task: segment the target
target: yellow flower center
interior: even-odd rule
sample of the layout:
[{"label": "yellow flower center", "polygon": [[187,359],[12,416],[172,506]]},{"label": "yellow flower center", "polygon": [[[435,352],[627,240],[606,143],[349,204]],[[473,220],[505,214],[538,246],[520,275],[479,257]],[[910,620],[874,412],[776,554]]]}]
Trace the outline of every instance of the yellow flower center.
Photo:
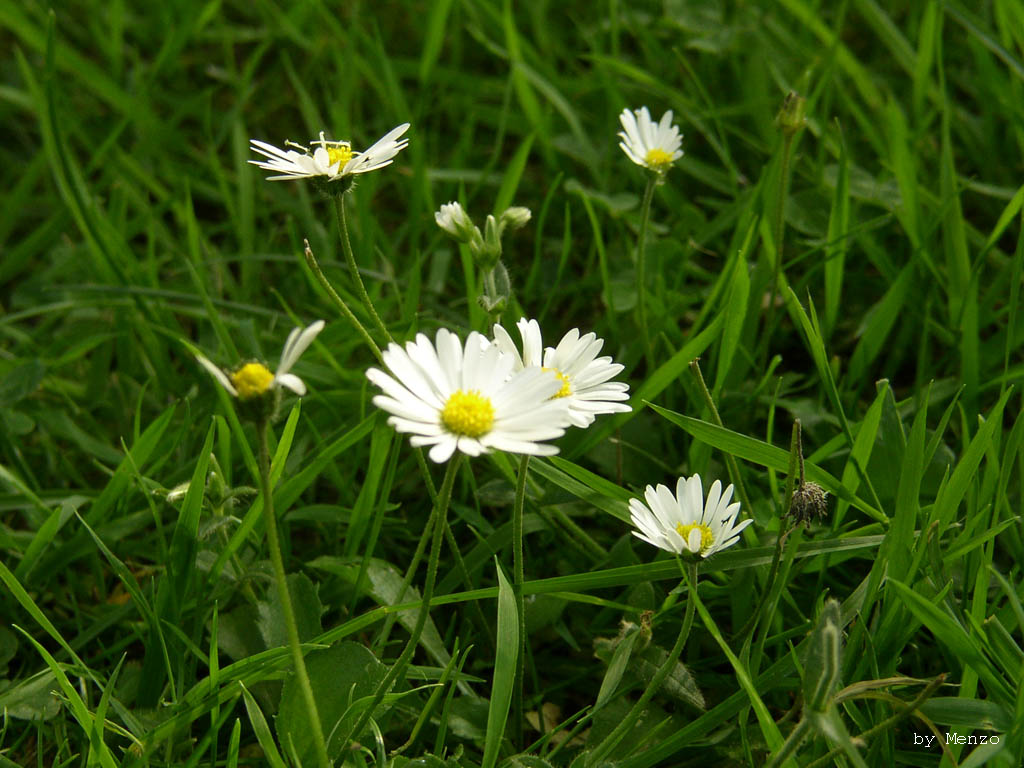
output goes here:
[{"label": "yellow flower center", "polygon": [[471,437],[479,437],[489,432],[493,425],[495,412],[491,400],[476,390],[463,391],[459,389],[449,397],[441,413],[441,420],[444,426],[453,434]]},{"label": "yellow flower center", "polygon": [[328,146],[327,149],[329,163],[332,167],[336,163],[340,163],[342,169],[352,156],[352,151],[350,145],[343,143],[333,146]]},{"label": "yellow flower center", "polygon": [[231,381],[237,392],[240,399],[249,399],[261,396],[268,390],[275,376],[263,364],[253,362],[245,365],[231,375]]},{"label": "yellow flower center", "polygon": [[652,148],[647,153],[644,159],[647,166],[655,170],[660,171],[666,170],[673,161],[672,155],[660,148]]},{"label": "yellow flower center", "polygon": [[572,390],[570,380],[567,376],[557,369],[546,367],[542,367],[542,370],[553,372],[558,378],[562,382],[562,386],[556,394],[552,396],[552,399],[562,398],[572,394]]},{"label": "yellow flower center", "polygon": [[700,552],[703,553],[713,544],[713,534],[711,530],[707,525],[695,523],[693,524],[677,524],[676,530],[684,541],[688,541],[690,533],[695,529],[700,530]]}]

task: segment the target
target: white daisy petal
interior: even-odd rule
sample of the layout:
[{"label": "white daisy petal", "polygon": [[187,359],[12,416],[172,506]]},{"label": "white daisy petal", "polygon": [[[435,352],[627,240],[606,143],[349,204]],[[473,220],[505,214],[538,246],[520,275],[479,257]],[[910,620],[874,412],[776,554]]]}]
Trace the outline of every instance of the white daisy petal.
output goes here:
[{"label": "white daisy petal", "polygon": [[437,443],[429,452],[430,459],[436,463],[442,463],[447,461],[453,454],[457,446],[457,441],[454,437],[448,436],[447,439]]},{"label": "white daisy petal", "polygon": [[673,114],[671,110],[667,111],[657,123],[653,122],[646,106],[632,112],[626,108],[620,116],[620,121],[625,131],[618,134],[622,139],[619,146],[631,161],[654,172],[661,178],[676,160],[682,157],[681,138],[678,127],[672,124]]},{"label": "white daisy petal", "polygon": [[275,375],[274,380],[276,384],[283,386],[300,396],[304,396],[307,391],[305,384],[300,378],[290,373],[281,374]]},{"label": "white daisy petal", "polygon": [[409,123],[403,123],[384,135],[365,151],[354,151],[348,142],[326,140],[324,131],[320,131],[320,140],[310,143],[315,149],[293,144],[303,151],[283,150],[265,142],[254,139],[250,141],[252,151],[269,158],[269,162],[249,161],[263,169],[277,172],[282,175],[268,177],[268,180],[287,180],[322,177],[329,182],[338,180],[351,175],[369,172],[388,166],[397,154],[408,145],[408,139],[400,138],[409,128]]},{"label": "white daisy petal", "polygon": [[285,342],[277,372],[273,374],[263,363],[249,362],[239,367],[230,377],[202,355],[197,355],[197,359],[233,397],[245,400],[264,396],[269,390],[279,387],[284,387],[301,396],[306,394],[306,386],[299,377],[289,373],[290,369],[316,336],[324,328],[324,321],[319,320],[304,329],[300,328],[293,329]]},{"label": "white daisy petal", "polygon": [[323,329],[326,323],[322,320],[318,320],[305,329],[295,328],[289,336],[284,348],[277,372],[278,376],[288,373],[298,359],[309,346],[315,338]]},{"label": "white daisy petal", "polygon": [[569,405],[554,397],[562,384],[553,373],[536,368],[522,368],[512,376],[517,361],[511,353],[503,351],[498,341],[492,344],[474,331],[462,343],[456,335],[442,327],[432,343],[423,333],[403,348],[393,343],[382,356],[387,371],[370,368],[366,377],[383,391],[372,402],[391,414],[389,422],[397,431],[410,433],[410,443],[415,446],[432,446],[428,454],[434,462],[448,461],[456,451],[477,457],[493,449],[535,455],[551,455],[558,452],[558,447],[541,442],[562,436],[569,423]]},{"label": "white daisy petal", "polygon": [[612,357],[596,358],[605,343],[592,332],[581,335],[578,329],[572,329],[563,336],[556,347],[544,349],[540,325],[536,320],[523,318],[516,323],[522,342],[522,353],[516,348],[509,333],[499,325],[494,326],[494,345],[502,351],[513,355],[516,370],[541,366],[555,372],[561,385],[554,390],[558,399],[566,401],[569,409],[569,423],[584,429],[594,422],[597,415],[630,411],[631,407],[610,402],[628,399],[628,384],[608,381],[623,370],[623,365],[612,362]]},{"label": "white daisy petal", "polygon": [[633,531],[634,535],[662,549],[679,554],[685,551],[706,558],[736,543],[742,531],[754,521],[748,518],[735,525],[735,518],[739,511],[739,503],[727,504],[734,490],[730,484],[722,493],[720,480],[711,485],[706,502],[701,492],[702,484],[699,474],[689,478],[681,477],[677,480],[675,495],[664,485],[647,486],[644,495],[645,502],[634,498],[629,501],[631,523],[640,531]]},{"label": "white daisy petal", "polygon": [[236,398],[238,394],[227,375],[218,367],[202,355],[196,355],[196,359],[221,385],[227,392]]}]

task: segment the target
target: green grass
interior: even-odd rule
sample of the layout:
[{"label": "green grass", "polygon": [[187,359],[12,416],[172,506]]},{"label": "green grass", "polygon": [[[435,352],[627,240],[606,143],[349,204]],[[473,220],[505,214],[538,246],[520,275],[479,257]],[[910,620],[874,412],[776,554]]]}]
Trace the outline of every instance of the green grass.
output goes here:
[{"label": "green grass", "polygon": [[[627,502],[645,487],[695,473],[736,483],[752,524],[739,544],[701,564],[698,612],[681,656],[631,732],[606,757],[622,767],[726,765],[1007,766],[1024,762],[1024,528],[1022,524],[1024,327],[1020,298],[1024,261],[1024,10],[1015,1],[967,2],[591,2],[199,3],[28,3],[0,0],[0,114],[7,138],[0,146],[0,703],[0,766],[289,766],[312,751],[266,548],[254,428],[192,357],[196,349],[225,367],[253,357],[273,363],[290,328],[324,317],[329,324],[296,368],[310,389],[300,406],[287,401],[270,447],[288,584],[319,707],[343,733],[355,725],[414,627],[425,568],[400,595],[443,472],[426,489],[416,455],[371,403],[373,356],[302,259],[305,237],[335,288],[382,345],[347,272],[331,204],[305,183],[269,183],[249,161],[248,139],[307,141],[322,130],[362,147],[405,120],[411,143],[391,167],[364,176],[348,200],[348,225],[364,282],[390,333],[399,341],[440,328],[487,331],[474,260],[433,223],[439,204],[459,199],[478,223],[512,204],[531,208],[532,222],[503,240],[513,298],[502,322],[538,317],[550,344],[571,327],[595,331],[625,370],[634,409],[565,435],[558,458],[530,460],[525,493],[525,683],[521,714],[515,690],[519,617],[512,577],[516,459],[498,454],[463,462],[456,478],[432,608],[412,664],[382,701],[346,759],[352,766],[580,766],[627,713],[674,644],[689,596],[676,561],[631,536]],[[687,152],[655,192],[646,240],[646,353],[638,319],[634,261],[645,175],[617,149],[618,113],[647,104],[656,116],[673,108]],[[794,420],[800,419],[807,477],[830,492],[828,514],[781,540]],[[806,126],[794,137],[789,164],[776,118],[788,91],[806,97]],[[946,733],[1000,738],[981,747],[946,742]],[[707,395],[690,365],[698,357]]]}]

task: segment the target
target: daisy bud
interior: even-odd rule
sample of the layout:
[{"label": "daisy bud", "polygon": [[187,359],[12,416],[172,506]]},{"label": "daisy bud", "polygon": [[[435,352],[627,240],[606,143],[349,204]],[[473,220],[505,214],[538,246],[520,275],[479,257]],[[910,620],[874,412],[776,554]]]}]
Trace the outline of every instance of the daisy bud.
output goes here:
[{"label": "daisy bud", "polygon": [[479,238],[479,232],[466,212],[458,202],[451,202],[441,205],[439,210],[435,214],[435,220],[438,226],[451,236],[460,242],[467,243],[471,242],[475,235]]},{"label": "daisy bud", "polygon": [[501,215],[499,229],[503,231],[507,227],[514,229],[519,229],[526,225],[530,220],[532,215],[530,209],[522,206],[514,206],[505,210]]}]

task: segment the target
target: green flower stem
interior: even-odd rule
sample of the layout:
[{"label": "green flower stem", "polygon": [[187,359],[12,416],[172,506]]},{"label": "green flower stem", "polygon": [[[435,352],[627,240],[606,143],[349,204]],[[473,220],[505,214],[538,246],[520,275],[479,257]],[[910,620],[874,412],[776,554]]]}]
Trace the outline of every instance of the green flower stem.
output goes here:
[{"label": "green flower stem", "polygon": [[768,340],[774,326],[776,310],[775,304],[778,292],[779,279],[782,274],[783,250],[783,244],[785,225],[784,209],[788,192],[791,156],[795,133],[784,132],[783,145],[778,191],[774,213],[773,234],[775,241],[775,260],[768,308],[769,312],[765,327],[766,334],[765,347],[765,361],[767,358],[769,345]]},{"label": "green flower stem", "polygon": [[651,371],[654,364],[653,351],[647,325],[645,294],[645,264],[646,240],[651,207],[654,191],[657,185],[659,177],[657,173],[650,173],[642,202],[640,226],[638,236],[636,259],[637,303],[639,324],[648,366]]},{"label": "green flower stem", "polygon": [[[412,558],[408,566],[398,593],[395,599],[396,604],[403,602],[408,587],[426,549],[426,545],[431,535],[431,523],[429,520],[418,542]],[[432,504],[437,504],[437,492],[424,457],[422,448],[414,448],[413,452],[415,456]],[[384,648],[393,625],[398,618],[398,614],[389,614],[386,618],[380,635],[376,643],[378,649]]]},{"label": "green flower stem", "polygon": [[339,230],[345,257],[362,301],[372,319],[387,341],[393,341],[392,336],[377,313],[361,278],[352,248],[348,231],[344,199],[344,194],[334,197],[335,209],[339,225]]},{"label": "green flower stem", "polygon": [[513,585],[518,617],[518,638],[519,648],[514,692],[513,735],[515,745],[521,745],[522,740],[524,708],[525,652],[526,648],[525,605],[523,592],[524,576],[524,565],[523,542],[524,535],[523,518],[529,459],[529,454],[523,454],[519,464],[513,512]]},{"label": "green flower stem", "polygon": [[[724,428],[724,424],[718,411],[711,393],[702,375],[698,360],[694,359],[690,364],[691,371],[696,379],[715,424],[720,427]],[[724,458],[732,481],[735,485],[742,504],[748,511],[752,510],[752,506],[744,486],[735,457],[728,453],[724,453]]]},{"label": "green flower stem", "polygon": [[794,488],[794,482],[799,456],[800,479],[803,480],[804,471],[801,442],[801,421],[795,418],[791,438],[791,453],[783,506],[780,516],[780,525],[768,578],[758,605],[740,631],[734,636],[734,641],[742,642],[756,626],[773,587],[778,571],[782,552],[786,540],[795,527],[788,514]]},{"label": "green flower stem", "polygon": [[427,526],[432,532],[431,548],[429,553],[426,579],[423,590],[421,607],[415,624],[406,645],[397,661],[393,664],[384,679],[377,688],[370,706],[366,708],[355,725],[342,740],[342,755],[346,752],[353,737],[358,736],[396,680],[402,675],[413,656],[426,623],[435,586],[442,535],[447,521],[447,514],[457,469],[462,455],[457,453],[448,463],[445,475]]},{"label": "green flower stem", "polygon": [[797,750],[802,743],[812,731],[811,724],[807,718],[801,718],[778,751],[772,757],[766,768],[777,768],[794,756]]},{"label": "green flower stem", "polygon": [[697,562],[691,559],[684,565],[680,559],[679,564],[683,570],[689,593],[684,619],[678,636],[664,663],[657,670],[640,697],[624,719],[604,739],[587,758],[586,767],[603,765],[606,757],[618,744],[624,736],[632,731],[644,708],[660,687],[673,669],[685,646],[693,622],[697,599]]},{"label": "green flower stem", "polygon": [[351,323],[378,360],[382,362],[382,354],[379,347],[345,302],[337,293],[323,272],[306,239],[304,253],[306,262],[316,278],[346,319]]},{"label": "green flower stem", "polygon": [[293,607],[289,593],[280,545],[273,503],[273,491],[271,486],[270,459],[268,441],[269,421],[263,418],[257,426],[259,438],[259,465],[264,517],[272,565],[283,612],[297,680],[308,712],[320,768],[330,768],[331,764],[328,754],[318,711],[305,664]]}]

